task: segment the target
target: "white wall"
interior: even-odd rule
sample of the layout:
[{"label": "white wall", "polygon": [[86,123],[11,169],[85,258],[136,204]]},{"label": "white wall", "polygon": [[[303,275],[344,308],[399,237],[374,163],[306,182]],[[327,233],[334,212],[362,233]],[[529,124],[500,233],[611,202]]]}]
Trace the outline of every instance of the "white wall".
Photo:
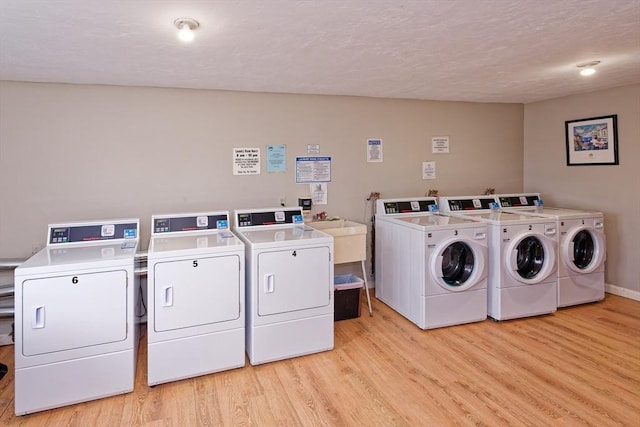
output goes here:
[{"label": "white wall", "polygon": [[[543,193],[546,205],[588,209],[604,212],[607,243],[606,282],[640,293],[640,84],[613,89],[549,100],[525,105],[524,146],[524,187],[526,191],[538,191]],[[567,166],[565,148],[565,121],[586,118],[603,116],[617,113],[619,150],[619,166]]]},{"label": "white wall", "polygon": [[[217,91],[4,82],[0,84],[0,258],[29,257],[35,245],[44,245],[48,222],[139,216],[143,225],[142,246],[148,245],[150,215],[160,213],[277,206],[281,196],[286,196],[288,204],[296,204],[298,195],[308,194],[308,185],[295,185],[294,156],[306,154],[307,144],[320,144],[321,154],[333,157],[333,180],[329,185],[329,204],[314,209],[362,222],[371,217],[365,198],[374,190],[386,197],[423,195],[430,188],[438,188],[441,194],[476,194],[491,186],[505,192],[523,190],[523,106],[519,104],[486,104],[365,98],[359,97],[245,93]],[[262,173],[258,176],[233,176],[232,171],[232,149],[236,147],[261,147],[263,154]],[[267,145],[287,144],[287,173],[267,174],[264,153]],[[366,163],[366,138],[384,139],[384,163]],[[449,135],[451,143],[451,154],[431,154],[431,137]],[[425,160],[436,160],[437,180],[422,180],[421,166]]]}]

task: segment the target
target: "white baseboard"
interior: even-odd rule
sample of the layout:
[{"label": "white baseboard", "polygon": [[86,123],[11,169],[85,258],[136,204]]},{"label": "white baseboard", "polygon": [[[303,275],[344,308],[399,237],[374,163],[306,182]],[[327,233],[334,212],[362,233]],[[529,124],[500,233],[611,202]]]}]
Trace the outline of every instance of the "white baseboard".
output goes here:
[{"label": "white baseboard", "polygon": [[640,302],[640,292],[621,287],[615,285],[605,284],[605,292],[619,296],[635,300]]}]

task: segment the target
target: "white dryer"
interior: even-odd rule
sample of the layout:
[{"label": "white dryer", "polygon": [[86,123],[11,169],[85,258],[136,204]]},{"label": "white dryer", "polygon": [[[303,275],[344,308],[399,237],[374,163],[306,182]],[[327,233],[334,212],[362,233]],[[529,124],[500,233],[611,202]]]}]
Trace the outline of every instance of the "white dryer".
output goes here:
[{"label": "white dryer", "polygon": [[376,296],[422,329],[429,329],[480,321],[487,318],[487,225],[479,221],[428,211],[437,207],[433,198],[378,200],[376,217],[376,248],[378,272],[376,279]]},{"label": "white dryer", "polygon": [[133,391],[139,336],[135,312],[138,302],[139,284],[134,273],[135,256],[138,244],[139,219],[125,219],[120,220],[58,224],[48,225],[47,246],[15,270],[15,414],[20,415]]},{"label": "white dryer", "polygon": [[557,307],[557,264],[556,259],[557,237],[557,228],[555,219],[529,216],[514,212],[500,211],[496,196],[464,196],[462,197],[440,197],[440,208],[449,214],[482,220],[488,225],[489,266],[488,279],[488,316],[496,320],[504,320],[553,313]]},{"label": "white dryer", "polygon": [[563,307],[603,300],[605,292],[605,276],[606,242],[604,228],[604,217],[602,212],[587,211],[549,207],[545,207],[539,193],[525,193],[523,194],[502,194],[497,196],[502,210],[516,210],[521,213],[552,218],[556,220],[559,234],[558,241],[558,293],[557,298],[558,307]]},{"label": "white dryer", "polygon": [[244,245],[229,229],[229,215],[227,211],[170,215],[153,215],[152,220],[152,233],[148,250],[148,274],[147,281],[148,309],[147,324],[148,356],[148,385],[154,385],[244,366],[245,362],[244,269]]},{"label": "white dryer", "polygon": [[333,237],[304,224],[301,208],[283,208],[235,210],[234,214],[235,222],[235,231],[246,247],[246,348],[250,364],[254,365],[334,349]]}]

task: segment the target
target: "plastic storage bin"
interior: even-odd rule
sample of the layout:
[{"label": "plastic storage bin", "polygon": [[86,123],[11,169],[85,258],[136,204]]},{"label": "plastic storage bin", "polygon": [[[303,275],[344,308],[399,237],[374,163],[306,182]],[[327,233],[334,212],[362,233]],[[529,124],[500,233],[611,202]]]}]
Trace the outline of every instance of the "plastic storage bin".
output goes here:
[{"label": "plastic storage bin", "polygon": [[338,275],[334,277],[334,321],[356,318],[360,316],[360,290],[364,285],[364,280],[352,274],[345,275]]}]

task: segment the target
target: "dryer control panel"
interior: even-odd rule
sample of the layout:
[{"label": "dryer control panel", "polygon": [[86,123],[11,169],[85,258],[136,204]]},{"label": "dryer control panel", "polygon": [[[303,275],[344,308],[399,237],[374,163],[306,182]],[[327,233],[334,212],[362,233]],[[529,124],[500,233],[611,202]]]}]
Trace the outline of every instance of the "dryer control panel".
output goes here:
[{"label": "dryer control panel", "polygon": [[117,220],[94,223],[51,224],[48,228],[48,245],[52,245],[72,243],[98,241],[128,239],[138,239],[139,220]]},{"label": "dryer control panel", "polygon": [[296,224],[304,224],[304,219],[301,208],[284,208],[282,209],[246,211],[236,211],[236,226],[239,227],[266,226],[273,225]]},{"label": "dryer control panel", "polygon": [[166,215],[156,215],[152,216],[152,235],[180,232],[207,230],[225,229],[229,229],[229,214],[226,212],[214,212],[174,215],[176,216]]}]

